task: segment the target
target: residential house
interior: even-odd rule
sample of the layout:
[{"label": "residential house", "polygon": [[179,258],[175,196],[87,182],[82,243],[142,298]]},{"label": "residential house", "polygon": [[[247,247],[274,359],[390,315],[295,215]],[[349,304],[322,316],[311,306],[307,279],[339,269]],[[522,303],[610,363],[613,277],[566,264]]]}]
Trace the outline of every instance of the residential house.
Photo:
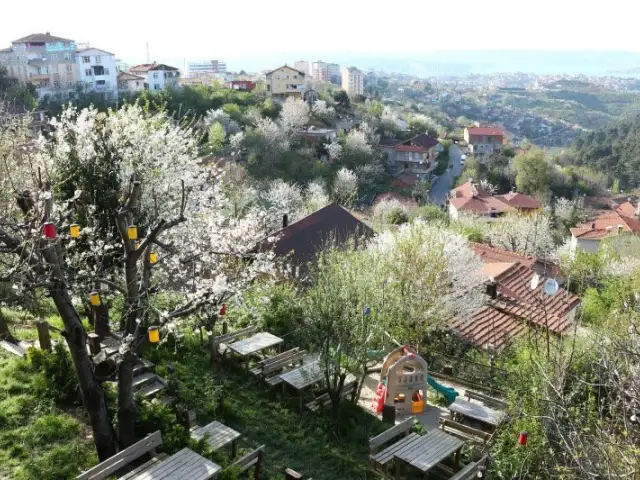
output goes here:
[{"label": "residential house", "polygon": [[145,89],[146,78],[141,76],[131,74],[126,72],[119,72],[117,76],[117,80],[118,88],[119,92],[124,93],[134,93]]},{"label": "residential house", "polygon": [[240,91],[253,91],[256,87],[256,83],[252,81],[246,80],[233,80],[228,83],[228,87],[233,90]]},{"label": "residential house", "polygon": [[180,72],[178,68],[173,67],[163,64],[154,63],[150,64],[143,64],[132,67],[129,72],[134,75],[145,77],[144,88],[152,92],[157,92],[161,91],[166,87],[174,87],[178,85],[178,81],[180,77]]},{"label": "residential house", "polygon": [[573,253],[578,249],[591,253],[597,253],[600,247],[601,241],[605,238],[626,234],[640,234],[640,221],[637,217],[624,215],[617,211],[610,211],[602,213],[594,219],[570,229],[571,235],[570,251]]},{"label": "residential house", "polygon": [[392,140],[385,140],[381,142],[380,147],[387,155],[387,163],[392,174],[397,177],[408,175],[415,177],[419,181],[427,181],[431,172],[436,168],[437,164],[436,160],[440,150],[440,146],[439,141],[425,134],[420,134],[407,140],[402,141]]},{"label": "residential house", "polygon": [[318,128],[314,126],[310,126],[306,128],[303,127],[300,131],[301,135],[305,137],[309,143],[315,144],[320,142],[325,143],[330,143],[335,140],[337,140],[337,129],[323,128]]},{"label": "residential house", "polygon": [[302,98],[305,88],[304,81],[306,74],[303,72],[286,65],[285,65],[265,74],[267,93],[274,97],[284,99],[288,97]]},{"label": "residential house", "polygon": [[565,334],[576,323],[576,313],[580,303],[580,298],[561,287],[554,295],[548,295],[543,290],[545,282],[552,276],[537,273],[527,258],[522,262],[515,257],[505,262],[487,261],[477,273],[486,290],[487,296],[486,303],[481,307],[468,319],[454,319],[449,326],[477,346],[499,352],[508,346],[510,342],[527,333],[544,332],[548,329],[550,333],[557,335]]},{"label": "residential house", "polygon": [[0,50],[0,66],[6,67],[9,76],[18,80],[21,85],[29,83],[33,84],[40,99],[52,96],[73,97],[79,81],[75,64],[76,52],[76,44],[74,40],[55,36],[48,33],[36,33],[13,41],[10,48]]},{"label": "residential house", "polygon": [[364,76],[363,72],[354,67],[345,67],[342,71],[342,89],[346,91],[348,95],[352,96],[356,95],[360,95],[364,94]]},{"label": "residential house", "polygon": [[308,273],[308,264],[314,261],[318,254],[329,244],[336,246],[344,245],[352,239],[356,241],[372,237],[374,233],[372,229],[358,219],[347,210],[336,204],[330,204],[299,220],[289,225],[285,214],[283,221],[283,229],[262,240],[255,248],[259,251],[273,251],[276,257],[284,260],[288,269],[295,277],[302,278]]},{"label": "residential house", "polygon": [[457,219],[461,213],[466,213],[483,217],[488,220],[494,219],[511,212],[518,212],[523,213],[537,211],[541,206],[540,202],[529,196],[514,192],[502,195],[493,195],[489,193],[471,179],[466,183],[450,191],[449,202],[449,214],[452,219]]},{"label": "residential house", "polygon": [[97,48],[84,48],[77,50],[75,58],[78,75],[78,80],[84,91],[102,92],[107,100],[116,99],[118,91],[117,64],[114,54]]},{"label": "residential house", "polygon": [[466,127],[464,130],[464,140],[468,143],[470,152],[477,155],[489,154],[501,149],[505,139],[504,131],[500,128],[492,127]]}]

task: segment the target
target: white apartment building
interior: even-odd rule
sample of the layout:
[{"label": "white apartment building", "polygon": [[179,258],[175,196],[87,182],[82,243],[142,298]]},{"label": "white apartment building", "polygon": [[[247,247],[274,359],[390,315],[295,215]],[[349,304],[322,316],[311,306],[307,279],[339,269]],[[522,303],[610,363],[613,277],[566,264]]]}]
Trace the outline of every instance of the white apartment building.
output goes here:
[{"label": "white apartment building", "polygon": [[195,78],[203,76],[213,76],[213,75],[226,73],[226,63],[218,60],[209,60],[211,61],[195,62],[188,62],[188,78]]},{"label": "white apartment building", "polygon": [[325,62],[321,61],[314,61],[316,62],[311,62],[310,67],[311,75],[315,80],[322,81],[330,81],[330,75],[328,66],[329,64]]},{"label": "white apartment building", "polygon": [[118,91],[117,68],[117,63],[114,54],[100,49],[90,48],[78,49],[76,52],[76,67],[78,74],[78,80],[84,91],[90,91],[104,93],[107,100],[116,99]]},{"label": "white apartment building", "polygon": [[154,64],[143,64],[135,66],[130,69],[129,73],[144,78],[144,88],[152,92],[157,92],[161,91],[166,87],[174,87],[178,85],[178,81],[180,77],[180,73],[178,68],[173,67],[163,64],[152,63]]},{"label": "white apartment building", "polygon": [[340,65],[335,63],[328,63],[327,66],[329,73],[329,80],[335,83],[340,83],[341,71]]},{"label": "white apartment building", "polygon": [[299,71],[305,73],[305,75],[309,75],[311,73],[310,70],[310,62],[306,61],[296,61],[294,64],[294,68]]},{"label": "white apartment building", "polygon": [[342,89],[346,91],[350,95],[360,95],[364,94],[364,75],[361,71],[354,67],[345,67],[342,71]]}]

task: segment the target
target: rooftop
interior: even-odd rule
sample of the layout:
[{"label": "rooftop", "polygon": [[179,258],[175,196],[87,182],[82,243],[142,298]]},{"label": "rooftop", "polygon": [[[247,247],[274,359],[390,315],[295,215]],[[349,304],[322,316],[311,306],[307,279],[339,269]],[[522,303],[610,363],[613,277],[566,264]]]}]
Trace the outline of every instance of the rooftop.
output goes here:
[{"label": "rooftop", "polygon": [[509,194],[500,195],[494,197],[504,201],[510,205],[516,208],[523,209],[537,209],[541,207],[540,202],[529,196],[521,193],[514,192],[510,192]]},{"label": "rooftop", "polygon": [[470,135],[477,135],[498,136],[503,136],[504,134],[503,129],[495,127],[468,127],[467,129]]},{"label": "rooftop", "polygon": [[145,78],[140,76],[136,75],[126,72],[118,72],[117,79],[119,81],[140,80],[145,80]]},{"label": "rooftop", "polygon": [[130,72],[145,72],[157,70],[177,71],[178,68],[173,67],[163,64],[151,63],[153,64],[142,64],[129,68]]},{"label": "rooftop", "polygon": [[12,42],[13,43],[73,43],[74,40],[64,38],[51,35],[48,31],[45,33],[35,33],[21,38]]},{"label": "rooftop", "polygon": [[285,64],[285,65],[282,66],[270,71],[266,72],[265,75],[269,75],[273,73],[278,70],[282,69],[283,68],[287,68],[296,72],[303,76],[307,76],[306,75],[305,73],[290,66]]},{"label": "rooftop", "polygon": [[584,223],[570,229],[572,236],[576,238],[587,239],[601,239],[608,236],[617,235],[619,226],[625,232],[640,233],[640,221],[636,218],[620,214],[618,211],[608,211],[602,213],[592,221]]}]

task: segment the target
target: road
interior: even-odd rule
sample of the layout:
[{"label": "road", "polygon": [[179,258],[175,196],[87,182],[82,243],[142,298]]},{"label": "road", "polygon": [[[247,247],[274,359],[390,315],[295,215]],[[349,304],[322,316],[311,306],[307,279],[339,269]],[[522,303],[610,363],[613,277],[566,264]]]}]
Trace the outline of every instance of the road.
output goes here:
[{"label": "road", "polygon": [[462,155],[462,151],[458,145],[454,144],[449,148],[449,167],[445,173],[439,177],[433,182],[430,194],[431,201],[440,205],[444,205],[446,196],[452,188],[455,177],[461,174],[462,168],[460,161]]}]

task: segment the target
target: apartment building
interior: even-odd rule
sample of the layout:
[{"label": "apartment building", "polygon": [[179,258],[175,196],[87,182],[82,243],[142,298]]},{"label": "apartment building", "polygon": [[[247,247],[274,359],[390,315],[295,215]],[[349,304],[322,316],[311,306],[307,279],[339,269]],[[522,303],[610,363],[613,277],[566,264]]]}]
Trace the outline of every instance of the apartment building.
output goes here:
[{"label": "apartment building", "polygon": [[329,73],[329,81],[336,84],[340,84],[341,78],[341,69],[339,64],[333,63],[328,63],[327,66]]},{"label": "apartment building", "polygon": [[330,77],[329,64],[325,62],[319,61],[314,61],[316,62],[311,62],[310,67],[311,76],[316,80],[321,81],[329,81]]},{"label": "apartment building", "polygon": [[188,78],[196,78],[204,76],[211,76],[222,73],[226,73],[226,63],[218,60],[209,60],[211,61],[195,62],[188,62]]},{"label": "apartment building", "polygon": [[9,75],[18,80],[21,84],[32,83],[35,87],[39,98],[55,95],[62,95],[68,97],[74,93],[78,80],[75,62],[76,44],[73,40],[55,36],[47,32],[28,35],[12,42],[11,47],[0,51],[0,64],[6,67]]},{"label": "apartment building", "polygon": [[500,128],[492,127],[468,127],[464,129],[464,140],[468,143],[470,152],[476,155],[490,154],[501,149],[505,141],[504,131]]},{"label": "apartment building", "polygon": [[154,63],[150,64],[143,64],[132,67],[129,72],[130,74],[144,78],[144,88],[152,92],[157,92],[161,91],[166,87],[174,87],[178,85],[178,81],[180,77],[180,73],[178,68],[173,67],[163,64]]},{"label": "apartment building", "polygon": [[285,65],[265,74],[266,85],[267,91],[271,96],[283,98],[291,97],[302,98],[305,88],[304,81],[306,74],[303,72],[286,65]]},{"label": "apartment building", "polygon": [[350,95],[362,95],[364,92],[364,75],[361,71],[354,67],[345,67],[342,71],[342,89],[346,91]]},{"label": "apartment building", "polygon": [[304,73],[307,75],[310,74],[310,62],[306,61],[297,61],[293,64],[295,69]]},{"label": "apartment building", "polygon": [[108,100],[117,98],[118,85],[117,72],[117,63],[114,54],[95,48],[84,48],[76,50],[76,54],[75,59],[79,85],[86,91],[90,91],[104,93],[106,99]]}]

